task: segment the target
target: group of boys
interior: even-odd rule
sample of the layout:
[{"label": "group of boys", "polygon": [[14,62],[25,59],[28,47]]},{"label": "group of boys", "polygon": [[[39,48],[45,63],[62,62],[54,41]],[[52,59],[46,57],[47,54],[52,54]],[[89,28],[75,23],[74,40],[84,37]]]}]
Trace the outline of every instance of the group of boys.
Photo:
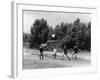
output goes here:
[{"label": "group of boys", "polygon": [[[76,44],[73,48],[72,58],[78,59],[77,58],[77,56],[78,48]],[[43,52],[44,51],[42,46],[40,46],[39,51],[40,55],[39,53],[40,60],[43,60],[44,57]],[[67,53],[67,47],[65,45],[63,48],[64,54],[64,56],[65,54],[69,61],[70,59],[70,58]],[[53,52],[53,56],[55,60],[56,58],[57,52],[57,48],[54,47]]]}]

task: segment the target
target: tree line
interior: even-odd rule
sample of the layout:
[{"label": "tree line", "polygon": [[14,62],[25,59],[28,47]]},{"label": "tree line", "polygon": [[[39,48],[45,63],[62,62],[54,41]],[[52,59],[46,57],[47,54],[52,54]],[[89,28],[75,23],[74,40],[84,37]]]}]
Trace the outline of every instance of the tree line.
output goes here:
[{"label": "tree line", "polygon": [[48,25],[47,20],[46,21],[43,17],[42,19],[36,19],[32,25],[30,30],[30,34],[26,33],[23,33],[23,41],[25,42],[29,42],[30,44],[30,48],[34,47],[35,46],[42,44],[40,43],[45,43],[49,40],[52,40],[52,34],[55,34],[55,40],[58,40],[60,45],[60,46],[67,45],[67,46],[70,50],[71,47],[72,49],[74,45],[78,45],[79,48],[83,50],[89,50],[90,52],[91,48],[91,22],[86,23],[82,23],[78,17],[73,23],[69,23],[65,22],[67,23],[62,22],[59,24],[57,24],[53,29],[53,27]]}]

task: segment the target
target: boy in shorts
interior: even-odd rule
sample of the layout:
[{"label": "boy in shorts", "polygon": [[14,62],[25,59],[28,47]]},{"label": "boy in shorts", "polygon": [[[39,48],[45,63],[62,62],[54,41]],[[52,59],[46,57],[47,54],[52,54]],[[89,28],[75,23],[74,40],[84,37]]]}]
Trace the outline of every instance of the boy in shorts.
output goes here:
[{"label": "boy in shorts", "polygon": [[78,48],[76,44],[73,49],[73,51],[72,58],[78,59],[77,58],[77,56]]},{"label": "boy in shorts", "polygon": [[40,60],[42,59],[43,61],[43,47],[41,45],[39,49],[40,55],[39,54]]}]

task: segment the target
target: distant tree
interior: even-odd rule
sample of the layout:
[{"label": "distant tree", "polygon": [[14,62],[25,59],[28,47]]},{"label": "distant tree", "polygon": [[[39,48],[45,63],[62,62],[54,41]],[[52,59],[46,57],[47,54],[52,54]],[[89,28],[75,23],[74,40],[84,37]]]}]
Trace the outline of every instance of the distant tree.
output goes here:
[{"label": "distant tree", "polygon": [[49,27],[48,38],[48,40],[52,40],[52,35],[54,32],[52,27]]},{"label": "distant tree", "polygon": [[66,24],[62,22],[62,23],[59,24],[61,25],[56,25],[56,27],[54,29],[55,34],[57,35],[57,39],[60,40],[65,37],[68,33],[69,24],[67,22]]},{"label": "distant tree", "polygon": [[80,21],[80,19],[78,17],[74,22],[73,24],[75,25],[79,25]]},{"label": "distant tree", "polygon": [[71,37],[74,45],[73,46],[76,44],[79,44],[79,40],[78,42],[79,39],[80,31],[81,24],[80,23],[80,19],[78,17],[73,23],[72,28]]},{"label": "distant tree", "polygon": [[87,27],[86,36],[85,43],[86,41],[85,47],[86,45],[86,49],[90,51],[91,49],[91,22],[89,22]]},{"label": "distant tree", "polygon": [[30,42],[31,38],[31,35],[28,33],[23,33],[23,41],[26,42]]},{"label": "distant tree", "polygon": [[54,32],[57,37],[57,40],[60,40],[62,38],[63,32],[61,32],[61,26],[57,24],[55,28],[54,27]]}]

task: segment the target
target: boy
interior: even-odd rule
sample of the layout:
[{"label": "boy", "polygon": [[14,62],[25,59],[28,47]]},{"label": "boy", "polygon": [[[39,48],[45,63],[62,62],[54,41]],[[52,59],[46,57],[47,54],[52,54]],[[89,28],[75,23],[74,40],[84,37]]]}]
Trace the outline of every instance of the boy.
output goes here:
[{"label": "boy", "polygon": [[40,60],[43,59],[43,47],[41,45],[39,49],[40,55],[39,54]]},{"label": "boy", "polygon": [[53,50],[54,55],[53,53],[53,56],[55,60],[56,58],[57,49],[55,47]]},{"label": "boy", "polygon": [[65,44],[63,48],[64,52],[64,56],[65,54],[69,61],[70,59],[70,58],[67,53],[67,46]]},{"label": "boy", "polygon": [[73,49],[73,51],[72,58],[78,59],[77,58],[77,56],[78,48],[76,44]]}]

